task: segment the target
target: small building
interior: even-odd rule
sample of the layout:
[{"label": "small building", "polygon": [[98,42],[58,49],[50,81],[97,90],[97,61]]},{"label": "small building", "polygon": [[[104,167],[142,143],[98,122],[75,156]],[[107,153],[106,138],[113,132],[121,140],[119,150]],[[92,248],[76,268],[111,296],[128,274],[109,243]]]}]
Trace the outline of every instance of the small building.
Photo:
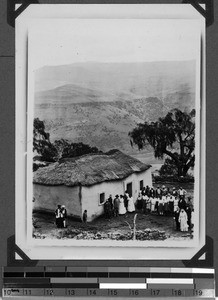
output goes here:
[{"label": "small building", "polygon": [[69,216],[81,218],[85,209],[88,213],[88,221],[91,221],[104,212],[104,203],[111,193],[113,198],[117,194],[124,194],[126,189],[135,201],[141,188],[147,185],[152,186],[151,165],[147,165],[132,157],[125,154],[118,150],[112,150],[105,154],[90,154],[74,158],[66,159],[59,162],[53,163],[46,167],[39,168],[34,174],[33,181],[34,210],[38,210],[50,212],[54,212],[58,204],[66,206]]}]

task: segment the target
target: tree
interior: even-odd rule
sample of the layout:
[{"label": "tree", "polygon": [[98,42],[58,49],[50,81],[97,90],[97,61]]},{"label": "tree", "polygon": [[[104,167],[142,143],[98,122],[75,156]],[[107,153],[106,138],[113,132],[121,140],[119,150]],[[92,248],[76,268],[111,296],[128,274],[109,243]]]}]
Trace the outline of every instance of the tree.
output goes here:
[{"label": "tree", "polygon": [[[39,118],[34,118],[33,135],[33,150],[40,154],[43,161],[52,162],[57,161],[62,158],[69,158],[91,153],[103,153],[96,147],[92,147],[86,144],[81,143],[71,143],[67,140],[63,139],[57,140],[53,143],[50,142],[50,134],[45,131],[45,126],[43,121],[39,120]],[[36,166],[33,167],[36,169]]]},{"label": "tree", "polygon": [[183,112],[178,109],[174,109],[169,112],[165,117],[159,119],[155,122],[146,122],[143,124],[141,123],[129,133],[129,135],[133,143],[138,145],[139,150],[149,146],[154,150],[154,154],[155,158],[162,159],[166,156],[170,157],[169,158],[170,164],[175,166],[178,176],[185,176],[190,168],[194,167],[195,157],[194,151],[195,147],[195,110],[193,110],[189,113]]},{"label": "tree", "polygon": [[54,145],[57,151],[57,156],[56,158],[57,160],[62,158],[63,154],[63,153],[67,151],[68,150],[65,150],[70,148],[70,143],[69,141],[64,139],[59,139],[61,140],[55,140]]},{"label": "tree", "polygon": [[33,129],[33,151],[35,151],[39,154],[41,155],[41,159],[45,161],[51,162],[55,161],[54,157],[57,155],[57,151],[55,147],[50,141],[50,135],[45,130],[45,126],[43,121],[39,120],[39,118],[35,118],[34,120]]},{"label": "tree", "polygon": [[159,173],[161,176],[164,175],[169,175],[173,176],[177,175],[178,171],[177,173],[177,167],[174,161],[170,158],[166,158],[164,163],[161,167],[159,171]]},{"label": "tree", "polygon": [[50,142],[49,137],[50,139],[49,133],[45,132],[45,126],[43,121],[39,120],[39,118],[34,118],[33,131],[33,151],[37,151],[40,155],[42,150],[42,149],[45,143],[46,143]]},{"label": "tree", "polygon": [[81,141],[80,143],[76,143],[66,144],[63,150],[62,154],[62,158],[66,158],[75,157],[91,153],[101,153],[103,152],[99,151],[97,147],[92,147],[86,144],[83,144]]}]

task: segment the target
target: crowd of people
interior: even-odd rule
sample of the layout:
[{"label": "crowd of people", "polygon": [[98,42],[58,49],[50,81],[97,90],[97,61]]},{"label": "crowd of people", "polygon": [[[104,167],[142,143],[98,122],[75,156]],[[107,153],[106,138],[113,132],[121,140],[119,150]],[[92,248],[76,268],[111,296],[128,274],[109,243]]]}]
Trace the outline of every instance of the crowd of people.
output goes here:
[{"label": "crowd of people", "polygon": [[104,206],[104,210],[106,217],[110,219],[110,218],[114,216],[116,217],[119,215],[123,215],[129,212],[131,213],[135,211],[135,204],[132,196],[129,196],[128,192],[126,191],[124,195],[116,195],[114,199],[113,199],[111,194],[108,199],[105,201]]},{"label": "crowd of people", "polygon": [[[124,195],[117,195],[113,198],[111,194],[104,204],[104,211],[106,219],[110,219],[113,217],[117,217],[120,215],[125,215],[128,211],[128,213],[132,213],[136,211],[145,214],[154,214],[160,216],[170,216],[174,218],[176,226],[176,231],[187,231],[192,229],[192,217],[193,207],[191,197],[187,197],[187,192],[181,187],[177,190],[174,186],[172,189],[168,188],[163,185],[162,187],[158,186],[155,188],[147,186],[142,188],[139,193],[137,199],[134,201],[133,197],[129,195],[128,191],[125,191]],[[66,228],[67,211],[64,205],[58,205],[55,211],[56,224],[57,228]],[[87,221],[87,210],[84,210],[82,220],[85,224]]]},{"label": "crowd of people", "polygon": [[133,213],[135,210],[140,211],[144,214],[155,214],[161,216],[173,216],[175,221],[176,226],[176,230],[181,231],[189,231],[192,227],[192,217],[193,207],[191,197],[186,197],[187,193],[181,186],[178,190],[174,187],[171,189],[163,185],[162,187],[158,186],[155,188],[147,186],[142,188],[139,193],[135,203],[133,197],[129,195],[127,191],[125,191],[124,195],[117,195],[113,198],[111,194],[104,204],[104,210],[106,218],[110,219],[119,215],[124,215],[128,212]]}]

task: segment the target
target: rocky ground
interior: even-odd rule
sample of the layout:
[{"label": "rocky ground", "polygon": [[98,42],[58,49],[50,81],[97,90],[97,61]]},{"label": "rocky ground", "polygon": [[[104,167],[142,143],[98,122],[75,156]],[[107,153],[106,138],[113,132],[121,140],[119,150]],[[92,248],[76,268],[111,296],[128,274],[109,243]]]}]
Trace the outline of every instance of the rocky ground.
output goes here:
[{"label": "rocky ground", "polygon": [[[124,216],[114,217],[110,219],[106,219],[102,216],[92,222],[86,224],[72,219],[68,219],[67,224],[67,228],[63,229],[56,228],[54,216],[40,213],[34,213],[33,217],[34,221],[33,237],[37,239],[65,239],[88,240],[133,240],[133,220],[135,213],[128,213]],[[136,240],[167,240],[165,239],[174,240],[191,240],[193,237],[193,231],[185,232],[180,232],[175,230],[175,223],[172,216],[158,216],[154,214],[149,214],[145,215],[140,212],[137,212],[136,225]]]}]

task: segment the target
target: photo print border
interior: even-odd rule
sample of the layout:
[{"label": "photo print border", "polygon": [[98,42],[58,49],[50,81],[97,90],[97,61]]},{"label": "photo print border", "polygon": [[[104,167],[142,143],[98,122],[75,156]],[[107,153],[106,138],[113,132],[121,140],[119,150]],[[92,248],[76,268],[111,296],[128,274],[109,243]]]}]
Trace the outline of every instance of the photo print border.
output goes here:
[{"label": "photo print border", "polygon": [[[24,189],[22,194],[25,195],[26,191],[26,187],[24,187],[24,181],[16,190],[16,243],[30,258],[37,259],[46,259],[50,258],[55,259],[78,259],[82,258],[91,259],[105,259],[135,259],[135,257],[130,254],[131,248],[127,249],[123,249],[121,254],[117,255],[117,253],[110,248],[107,250],[100,247],[94,257],[89,256],[90,250],[83,247],[79,247],[63,246],[61,258],[58,253],[62,247],[55,245],[51,246],[49,252],[49,256],[45,253],[49,248],[44,247],[43,243],[34,246],[27,240],[27,228],[25,222],[21,222],[18,217],[22,211],[26,211],[27,207],[19,202],[21,187],[25,188]],[[26,93],[27,82],[22,82],[18,79],[18,75],[25,78],[27,70],[25,66],[26,62],[26,53],[27,55],[26,43],[28,39],[28,26],[31,22],[31,19],[36,12],[37,19],[42,12],[44,18],[46,13],[34,5],[29,7],[21,16],[25,18],[18,18],[17,21],[16,32],[19,33],[19,40],[21,35],[21,41],[18,41],[18,33],[17,35],[18,57],[19,72],[17,67],[16,73],[20,88],[16,90],[16,101],[20,100]],[[205,201],[201,201],[201,212],[203,208],[203,213],[201,213],[200,232],[200,240],[197,246],[189,249],[181,249],[179,247],[170,252],[168,247],[167,252],[160,258],[159,253],[163,251],[162,247],[158,248],[153,247],[144,249],[139,249],[139,255],[137,259],[189,259],[204,245],[205,239],[205,208]],[[203,41],[202,53],[203,65],[204,67],[205,57],[205,39],[204,22],[201,16],[187,6],[181,6],[182,12],[180,18],[184,19],[188,14],[188,19],[194,18],[198,20],[201,25],[201,37]],[[22,124],[22,130],[16,133],[19,137],[16,142],[18,153],[17,152],[16,163],[20,157],[24,155],[25,161],[22,159],[22,176],[20,173],[15,176],[21,184],[20,177],[25,176],[26,172],[24,165],[26,166],[26,149],[21,151],[21,146],[19,149],[19,141],[22,145],[23,150],[26,132],[26,128],[25,124]],[[202,139],[201,150],[201,195],[205,195],[205,146],[204,139]],[[201,137],[205,135],[205,83],[201,87],[201,91],[203,98],[201,109]],[[22,105],[17,109],[18,119],[23,116],[26,110],[26,101],[23,101]],[[169,5],[169,11],[171,11],[171,18],[174,13],[172,12],[175,7],[174,5]],[[202,82],[205,82],[205,70],[203,70],[202,77]],[[114,5],[114,12],[117,14],[118,5]],[[122,8],[119,13],[123,14],[128,13]],[[57,8],[56,7],[53,12],[56,16],[57,12]],[[21,167],[21,162],[19,162],[19,167]],[[176,4],[176,8],[178,12],[178,7]],[[63,14],[64,9],[60,11]],[[19,198],[17,195],[19,189]],[[63,15],[59,17],[63,19]],[[178,249],[178,253],[174,254]],[[19,124],[17,120],[17,127]],[[75,14],[75,9],[73,13]]]}]

